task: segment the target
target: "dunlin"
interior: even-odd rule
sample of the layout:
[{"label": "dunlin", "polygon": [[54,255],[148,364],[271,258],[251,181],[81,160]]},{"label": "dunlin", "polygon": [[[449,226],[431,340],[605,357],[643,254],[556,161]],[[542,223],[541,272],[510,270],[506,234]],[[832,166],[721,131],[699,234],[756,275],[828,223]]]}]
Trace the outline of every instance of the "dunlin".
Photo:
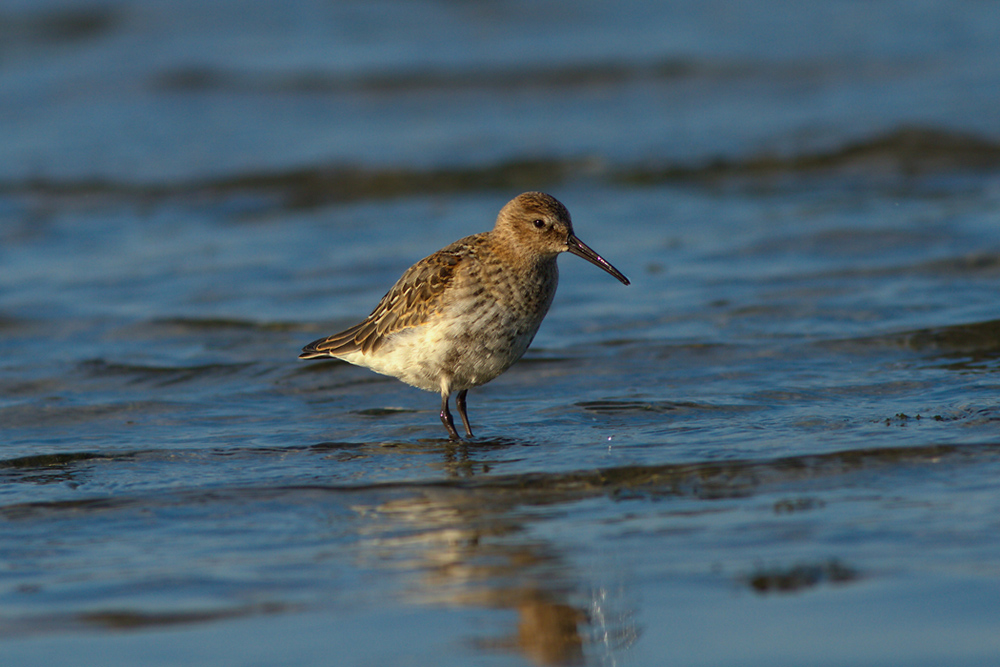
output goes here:
[{"label": "dunlin", "polygon": [[451,439],[459,439],[449,407],[450,394],[457,391],[456,404],[468,438],[472,432],[466,409],[467,391],[499,376],[526,352],[553,300],[558,281],[557,254],[567,251],[587,260],[628,285],[629,279],[576,237],[565,205],[545,193],[529,192],[516,197],[501,209],[493,230],[460,239],[410,267],[364,321],[343,331],[308,344],[299,359],[333,357],[394,377],[420,389],[441,393],[440,417]]}]

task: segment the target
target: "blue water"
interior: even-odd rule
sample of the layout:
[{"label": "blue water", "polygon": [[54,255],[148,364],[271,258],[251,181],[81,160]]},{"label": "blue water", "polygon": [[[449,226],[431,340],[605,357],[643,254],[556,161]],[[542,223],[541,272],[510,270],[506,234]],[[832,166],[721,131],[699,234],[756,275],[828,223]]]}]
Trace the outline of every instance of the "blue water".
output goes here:
[{"label": "blue water", "polygon": [[[1000,662],[1000,304],[1000,15],[990,3],[839,2],[485,3],[48,2],[9,1],[0,7],[0,651],[4,665],[568,665],[992,665]],[[556,302],[524,360],[468,397],[476,440],[448,443],[437,416],[439,398],[347,364],[298,362],[302,345],[360,320],[409,264],[460,237],[488,229],[503,203],[529,188],[549,191],[569,206],[578,235],[631,278],[628,288],[578,258],[563,256]]]}]

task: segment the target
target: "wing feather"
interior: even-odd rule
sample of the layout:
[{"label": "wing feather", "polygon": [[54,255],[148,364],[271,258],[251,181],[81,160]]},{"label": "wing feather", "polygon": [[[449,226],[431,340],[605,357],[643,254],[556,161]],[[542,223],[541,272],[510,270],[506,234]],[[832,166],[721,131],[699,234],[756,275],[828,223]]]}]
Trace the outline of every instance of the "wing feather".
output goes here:
[{"label": "wing feather", "polygon": [[444,306],[446,290],[454,281],[462,261],[470,255],[475,237],[469,237],[453,244],[431,255],[410,267],[390,290],[386,293],[372,312],[364,321],[341,332],[315,341],[304,347],[299,358],[304,359],[341,355],[357,351],[367,354],[378,350],[388,337],[400,331],[423,324]]}]

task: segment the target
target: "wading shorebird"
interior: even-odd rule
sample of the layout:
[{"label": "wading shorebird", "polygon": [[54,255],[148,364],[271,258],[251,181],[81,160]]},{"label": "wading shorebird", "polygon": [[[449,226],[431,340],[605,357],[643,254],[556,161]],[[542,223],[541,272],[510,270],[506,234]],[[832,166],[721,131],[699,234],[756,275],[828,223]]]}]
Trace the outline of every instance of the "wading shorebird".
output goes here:
[{"label": "wading shorebird", "polygon": [[629,279],[576,237],[566,206],[548,194],[527,191],[503,206],[492,231],[464,237],[411,266],[388,292],[364,321],[339,333],[315,341],[304,347],[299,359],[334,357],[396,378],[415,387],[442,395],[440,418],[452,440],[460,439],[449,409],[450,395],[456,391],[456,405],[468,438],[473,436],[465,405],[468,389],[487,383],[503,373],[526,352],[551,304],[558,284],[557,256],[564,251],[582,257],[629,286]]}]

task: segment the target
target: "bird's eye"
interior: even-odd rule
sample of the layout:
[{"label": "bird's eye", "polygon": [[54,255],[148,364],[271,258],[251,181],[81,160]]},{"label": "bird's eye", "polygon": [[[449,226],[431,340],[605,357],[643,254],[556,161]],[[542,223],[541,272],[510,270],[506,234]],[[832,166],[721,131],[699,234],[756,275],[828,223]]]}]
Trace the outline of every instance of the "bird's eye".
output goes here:
[{"label": "bird's eye", "polygon": [[539,219],[535,219],[533,222],[534,227],[537,229],[542,229],[545,227],[545,223],[543,220]]}]

